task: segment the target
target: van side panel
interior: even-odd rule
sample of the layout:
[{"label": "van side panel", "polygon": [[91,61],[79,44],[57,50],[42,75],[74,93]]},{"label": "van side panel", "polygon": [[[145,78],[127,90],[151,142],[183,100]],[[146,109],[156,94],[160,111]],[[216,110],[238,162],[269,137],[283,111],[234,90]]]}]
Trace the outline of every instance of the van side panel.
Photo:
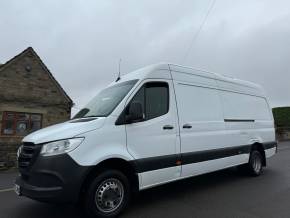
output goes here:
[{"label": "van side panel", "polygon": [[241,88],[241,86],[233,83],[222,81],[217,81],[219,88],[219,93],[221,97],[222,102],[227,133],[229,140],[232,140],[232,144],[239,144],[242,142],[245,144],[264,143],[275,142],[275,134],[273,117],[272,112],[265,96],[260,93],[265,93],[261,87],[257,87],[255,92],[252,87],[247,90],[245,87]]},{"label": "van side panel", "polygon": [[246,94],[238,93],[227,91],[220,91],[221,97],[222,95],[222,100],[224,107],[224,113],[225,119],[229,119],[252,120],[267,120],[267,121],[271,120],[271,115],[268,109],[268,106],[265,98],[261,97],[248,95]]},{"label": "van side panel", "polygon": [[[221,82],[221,77],[216,77],[198,74],[194,70],[183,72],[180,69],[171,71],[174,83],[178,108],[181,143],[181,151],[182,169],[181,178],[196,175],[246,163],[248,163],[251,145],[257,142],[262,143],[267,143],[275,141],[273,119],[266,99],[263,95],[264,91],[257,85],[250,83],[241,81],[237,82],[229,79]],[[272,147],[271,150],[265,152],[267,157],[273,155]],[[190,128],[184,128],[185,125],[190,126]]]},{"label": "van side panel", "polygon": [[[217,86],[215,79],[198,76],[186,73],[172,71],[178,108],[181,143],[181,149],[182,171],[181,177],[187,177],[217,170],[238,164],[246,160],[246,155],[244,154],[239,155],[238,150],[232,149],[233,144],[229,143],[226,138],[225,126],[223,114],[223,110],[220,97],[218,93]],[[190,125],[192,128],[184,128],[185,124]]]}]

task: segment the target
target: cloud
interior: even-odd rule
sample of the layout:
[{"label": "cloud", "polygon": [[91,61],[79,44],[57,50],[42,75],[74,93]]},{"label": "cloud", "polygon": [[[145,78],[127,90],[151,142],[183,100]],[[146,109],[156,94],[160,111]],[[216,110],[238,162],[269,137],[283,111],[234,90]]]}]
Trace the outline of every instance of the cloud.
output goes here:
[{"label": "cloud", "polygon": [[[33,47],[39,54],[54,75],[60,82],[79,108],[83,106],[99,90],[116,78],[118,69],[118,59],[122,58],[122,73],[126,73],[146,65],[162,61],[181,63],[182,59],[212,0],[189,0],[155,1],[151,0],[141,1],[125,0],[121,1],[105,0],[96,1],[64,0],[37,1],[29,0],[22,1],[10,0],[1,3],[0,12],[0,61],[4,62],[29,46]],[[289,54],[290,48],[290,25],[290,3],[285,0],[270,1],[248,0],[218,0],[215,5],[206,23],[183,64],[259,83],[263,85],[270,97],[272,106],[285,105],[290,105],[290,72]]]}]

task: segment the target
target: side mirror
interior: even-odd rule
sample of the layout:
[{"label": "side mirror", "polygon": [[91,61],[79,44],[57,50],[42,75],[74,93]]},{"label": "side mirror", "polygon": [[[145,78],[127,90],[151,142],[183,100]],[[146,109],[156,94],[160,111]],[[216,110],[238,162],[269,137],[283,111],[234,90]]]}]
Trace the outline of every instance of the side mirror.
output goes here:
[{"label": "side mirror", "polygon": [[128,116],[127,114],[126,119],[127,123],[139,122],[140,121],[144,120],[144,114],[142,106],[143,105],[139,102],[133,102],[129,105],[128,112]]}]

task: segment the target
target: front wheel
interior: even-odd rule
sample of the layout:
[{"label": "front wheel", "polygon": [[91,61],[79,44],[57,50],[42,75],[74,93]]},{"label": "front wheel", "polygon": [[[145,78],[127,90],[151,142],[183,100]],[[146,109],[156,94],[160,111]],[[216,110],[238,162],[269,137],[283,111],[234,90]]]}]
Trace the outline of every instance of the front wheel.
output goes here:
[{"label": "front wheel", "polygon": [[263,160],[262,156],[260,152],[256,150],[255,150],[251,152],[248,165],[247,164],[248,172],[253,176],[258,176],[262,173],[263,167]]},{"label": "front wheel", "polygon": [[107,170],[100,173],[92,182],[87,191],[85,198],[85,203],[84,207],[87,214],[91,217],[102,217],[100,218],[107,217],[105,218],[115,217],[123,211],[128,204],[130,197],[130,186],[127,177],[121,172],[117,170]]}]

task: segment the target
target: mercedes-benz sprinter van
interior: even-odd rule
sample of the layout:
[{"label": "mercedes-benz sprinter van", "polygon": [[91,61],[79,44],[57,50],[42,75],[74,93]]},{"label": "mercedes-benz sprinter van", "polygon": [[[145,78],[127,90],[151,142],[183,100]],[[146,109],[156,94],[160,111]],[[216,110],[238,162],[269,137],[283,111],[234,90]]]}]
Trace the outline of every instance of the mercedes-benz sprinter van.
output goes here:
[{"label": "mercedes-benz sprinter van", "polygon": [[212,73],[172,64],[157,64],[130,73],[112,83],[88,103],[72,120],[42,129],[25,137],[18,153],[18,162],[20,175],[16,180],[15,190],[18,194],[40,201],[70,203],[82,202],[85,210],[91,217],[113,217],[117,215],[127,206],[132,192],[149,188],[166,183],[235,166],[242,165],[251,175],[258,176],[266,165],[266,159],[276,153],[277,149],[272,112],[263,89],[258,85]]}]

